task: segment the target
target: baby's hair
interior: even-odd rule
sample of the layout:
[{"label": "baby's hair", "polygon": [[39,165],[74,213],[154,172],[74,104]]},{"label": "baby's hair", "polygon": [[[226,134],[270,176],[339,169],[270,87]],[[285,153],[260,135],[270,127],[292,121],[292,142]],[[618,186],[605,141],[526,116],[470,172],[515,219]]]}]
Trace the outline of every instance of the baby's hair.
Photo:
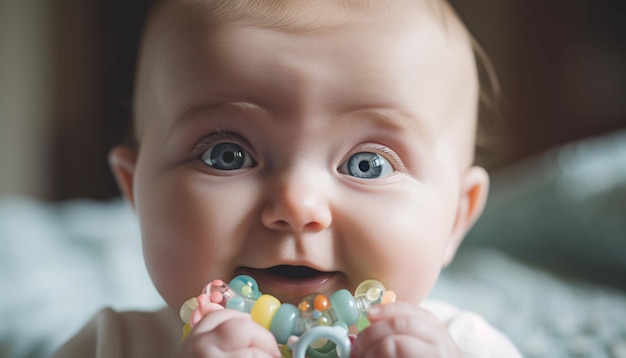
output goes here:
[{"label": "baby's hair", "polygon": [[300,33],[322,31],[332,28],[333,24],[342,24],[350,14],[368,13],[374,13],[382,8],[387,7],[387,2],[380,0],[337,0],[332,2],[333,6],[320,6],[309,0],[293,0],[289,1],[277,0],[229,1],[183,0],[178,0],[195,8],[194,13],[199,15],[201,22],[205,24],[216,24],[233,23],[275,29],[295,33]]},{"label": "baby's hair", "polygon": [[[334,26],[339,25],[346,21],[346,17],[372,13],[383,13],[391,4],[386,0],[335,0],[332,7],[315,5],[317,1],[305,0],[238,0],[228,1],[206,0],[157,0],[149,20],[146,33],[151,32],[150,27],[159,22],[154,20],[154,16],[164,16],[166,23],[179,23],[183,21],[189,24],[206,27],[224,24],[234,24],[270,28],[296,33],[312,33],[331,30]],[[448,0],[427,0],[428,4],[439,15],[445,27],[449,27],[447,14],[453,14],[458,24],[469,38],[477,66],[479,86],[479,98],[475,144],[474,162],[479,165],[489,167],[498,161],[497,154],[501,149],[498,139],[499,135],[500,112],[499,108],[500,96],[500,88],[494,68],[489,58],[480,45],[467,29]],[[136,145],[139,139],[137,135],[140,130],[135,108],[133,124],[134,132],[132,136]],[[158,9],[174,3],[184,5],[167,8],[167,15]],[[388,0],[409,2],[416,0]],[[135,86],[140,86],[139,77]],[[137,106],[137,98],[135,98],[135,107]]]},{"label": "baby's hair", "polygon": [[502,135],[501,89],[496,71],[488,55],[476,40],[471,35],[472,47],[476,60],[479,79],[479,105],[477,117],[477,128],[475,144],[475,164],[482,166],[489,169],[500,163],[503,152]]}]

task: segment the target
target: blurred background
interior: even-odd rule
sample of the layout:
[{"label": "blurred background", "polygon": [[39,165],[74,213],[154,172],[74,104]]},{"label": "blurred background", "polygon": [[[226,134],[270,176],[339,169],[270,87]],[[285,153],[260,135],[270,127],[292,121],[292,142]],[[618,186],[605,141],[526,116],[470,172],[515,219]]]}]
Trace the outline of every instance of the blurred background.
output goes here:
[{"label": "blurred background", "polygon": [[[151,0],[114,1],[110,0],[0,0],[0,197],[21,195],[44,200],[57,201],[75,198],[107,199],[119,195],[107,163],[107,153],[111,145],[127,140],[130,124],[130,106],[135,58],[140,29]],[[583,138],[626,128],[626,2],[607,0],[562,0],[540,1],[510,0],[453,0],[453,4],[493,61],[502,87],[504,148],[490,169],[497,169],[536,155],[552,147]]]},{"label": "blurred background", "polygon": [[[512,339],[527,357],[543,358],[580,357],[611,358],[626,357],[626,145],[626,0],[450,0],[493,62],[502,90],[501,146],[489,167],[493,172],[490,199],[483,217],[469,234],[454,263],[445,270],[432,296],[480,313]],[[144,17],[153,0],[0,0],[0,200],[0,357],[48,357],[53,350],[77,331],[100,307],[111,306],[117,309],[154,309],[164,304],[150,282],[142,261],[139,228],[130,208],[121,200],[106,200],[120,196],[106,161],[111,146],[128,140],[136,49]]]}]

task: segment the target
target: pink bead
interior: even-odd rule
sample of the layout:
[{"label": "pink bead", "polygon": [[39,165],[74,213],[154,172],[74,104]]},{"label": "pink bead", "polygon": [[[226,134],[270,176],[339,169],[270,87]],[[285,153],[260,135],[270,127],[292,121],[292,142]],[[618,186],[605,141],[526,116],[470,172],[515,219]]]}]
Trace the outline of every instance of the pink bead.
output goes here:
[{"label": "pink bead", "polygon": [[218,304],[222,302],[223,300],[223,294],[219,292],[213,292],[210,294],[210,298],[211,302],[218,303]]}]

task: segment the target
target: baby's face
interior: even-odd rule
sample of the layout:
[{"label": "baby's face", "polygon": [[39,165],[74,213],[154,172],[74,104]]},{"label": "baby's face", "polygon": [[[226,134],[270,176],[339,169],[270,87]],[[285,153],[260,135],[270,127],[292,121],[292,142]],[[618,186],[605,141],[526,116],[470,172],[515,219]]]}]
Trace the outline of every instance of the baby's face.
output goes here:
[{"label": "baby's face", "polygon": [[158,290],[174,309],[213,279],[229,280],[240,273],[256,277],[262,291],[292,304],[311,292],[331,293],[343,287],[352,290],[362,281],[375,278],[397,293],[399,299],[419,302],[426,296],[474,218],[467,214],[481,205],[465,199],[481,194],[475,190],[469,194],[467,177],[479,178],[480,189],[486,187],[486,176],[469,175],[476,106],[477,86],[470,46],[456,34],[446,32],[441,19],[425,8],[389,21],[363,16],[345,24],[321,31],[295,32],[233,24],[207,28],[181,27],[164,36],[153,53],[149,95],[153,103],[140,109],[140,149],[133,173],[132,200],[139,215],[148,270]]}]

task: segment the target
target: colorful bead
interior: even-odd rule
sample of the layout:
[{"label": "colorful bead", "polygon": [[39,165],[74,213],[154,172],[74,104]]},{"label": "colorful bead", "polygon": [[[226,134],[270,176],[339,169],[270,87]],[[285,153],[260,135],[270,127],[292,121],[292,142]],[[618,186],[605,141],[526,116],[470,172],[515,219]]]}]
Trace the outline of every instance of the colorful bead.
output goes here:
[{"label": "colorful bead", "polygon": [[189,323],[189,320],[192,313],[196,308],[198,305],[198,303],[195,297],[188,299],[181,307],[180,312],[179,310],[179,315],[181,319],[184,323]]},{"label": "colorful bead", "polygon": [[226,302],[225,308],[236,310],[241,312],[245,312],[244,309],[245,303],[242,297],[238,296],[235,296]]},{"label": "colorful bead", "polygon": [[250,276],[246,275],[239,275],[229,282],[228,286],[235,292],[240,294],[246,297],[254,299],[258,299],[261,295],[260,290],[259,292],[258,284],[255,279]]},{"label": "colorful bead", "polygon": [[381,304],[387,304],[395,302],[397,298],[395,292],[390,290],[387,290],[384,294],[382,298]]},{"label": "colorful bead", "polygon": [[323,311],[329,308],[330,308],[330,303],[327,297],[321,294],[318,294],[314,299],[313,306],[314,304],[314,309],[318,311]]},{"label": "colorful bead", "polygon": [[355,291],[355,295],[354,295],[359,311],[366,312],[369,307],[376,304],[380,304],[385,290],[384,286],[379,281],[373,280],[366,280],[359,285]]},{"label": "colorful bead", "polygon": [[357,332],[360,332],[366,328],[370,326],[370,324],[371,324],[367,318],[367,317],[366,313],[361,313],[359,316],[359,318],[356,324]]},{"label": "colorful bead", "polygon": [[183,327],[183,334],[181,338],[181,342],[185,339],[190,332],[192,328],[191,327],[189,323],[186,323]]},{"label": "colorful bead", "polygon": [[270,326],[270,331],[271,331],[279,344],[286,344],[289,337],[294,334],[294,330],[299,314],[298,308],[288,303],[284,303],[278,309]]},{"label": "colorful bead", "polygon": [[276,312],[281,304],[279,300],[273,296],[266,294],[262,294],[253,306],[251,310],[250,314],[253,320],[269,330],[273,318]]},{"label": "colorful bead", "polygon": [[337,316],[337,320],[343,322],[349,326],[353,325],[358,321],[359,315],[359,311],[355,300],[351,293],[347,289],[342,289],[337,291],[330,296],[330,303],[334,310],[334,311]]},{"label": "colorful bead", "polygon": [[217,303],[221,305],[225,305],[226,301],[233,297],[235,293],[224,281],[220,280],[215,280],[210,283],[204,288],[203,293],[210,297],[211,302]]},{"label": "colorful bead", "polygon": [[[348,327],[355,325],[359,331],[370,325],[367,319],[367,309],[373,305],[395,302],[396,296],[392,291],[387,291],[380,281],[370,280],[362,282],[355,291],[354,296],[344,289],[336,291],[329,298],[319,293],[311,293],[301,300],[297,307],[287,303],[282,304],[277,298],[260,292],[256,280],[246,274],[236,277],[227,284],[220,280],[214,280],[206,286],[200,296],[187,300],[180,309],[180,316],[185,324],[183,339],[200,319],[210,312],[223,307],[249,313],[252,319],[270,331],[281,346],[282,357],[290,357],[287,346],[291,347],[296,358],[304,358],[304,350],[310,358],[322,357],[326,358],[342,356],[349,356],[350,342],[348,338]],[[298,337],[304,338],[298,344]]]}]

